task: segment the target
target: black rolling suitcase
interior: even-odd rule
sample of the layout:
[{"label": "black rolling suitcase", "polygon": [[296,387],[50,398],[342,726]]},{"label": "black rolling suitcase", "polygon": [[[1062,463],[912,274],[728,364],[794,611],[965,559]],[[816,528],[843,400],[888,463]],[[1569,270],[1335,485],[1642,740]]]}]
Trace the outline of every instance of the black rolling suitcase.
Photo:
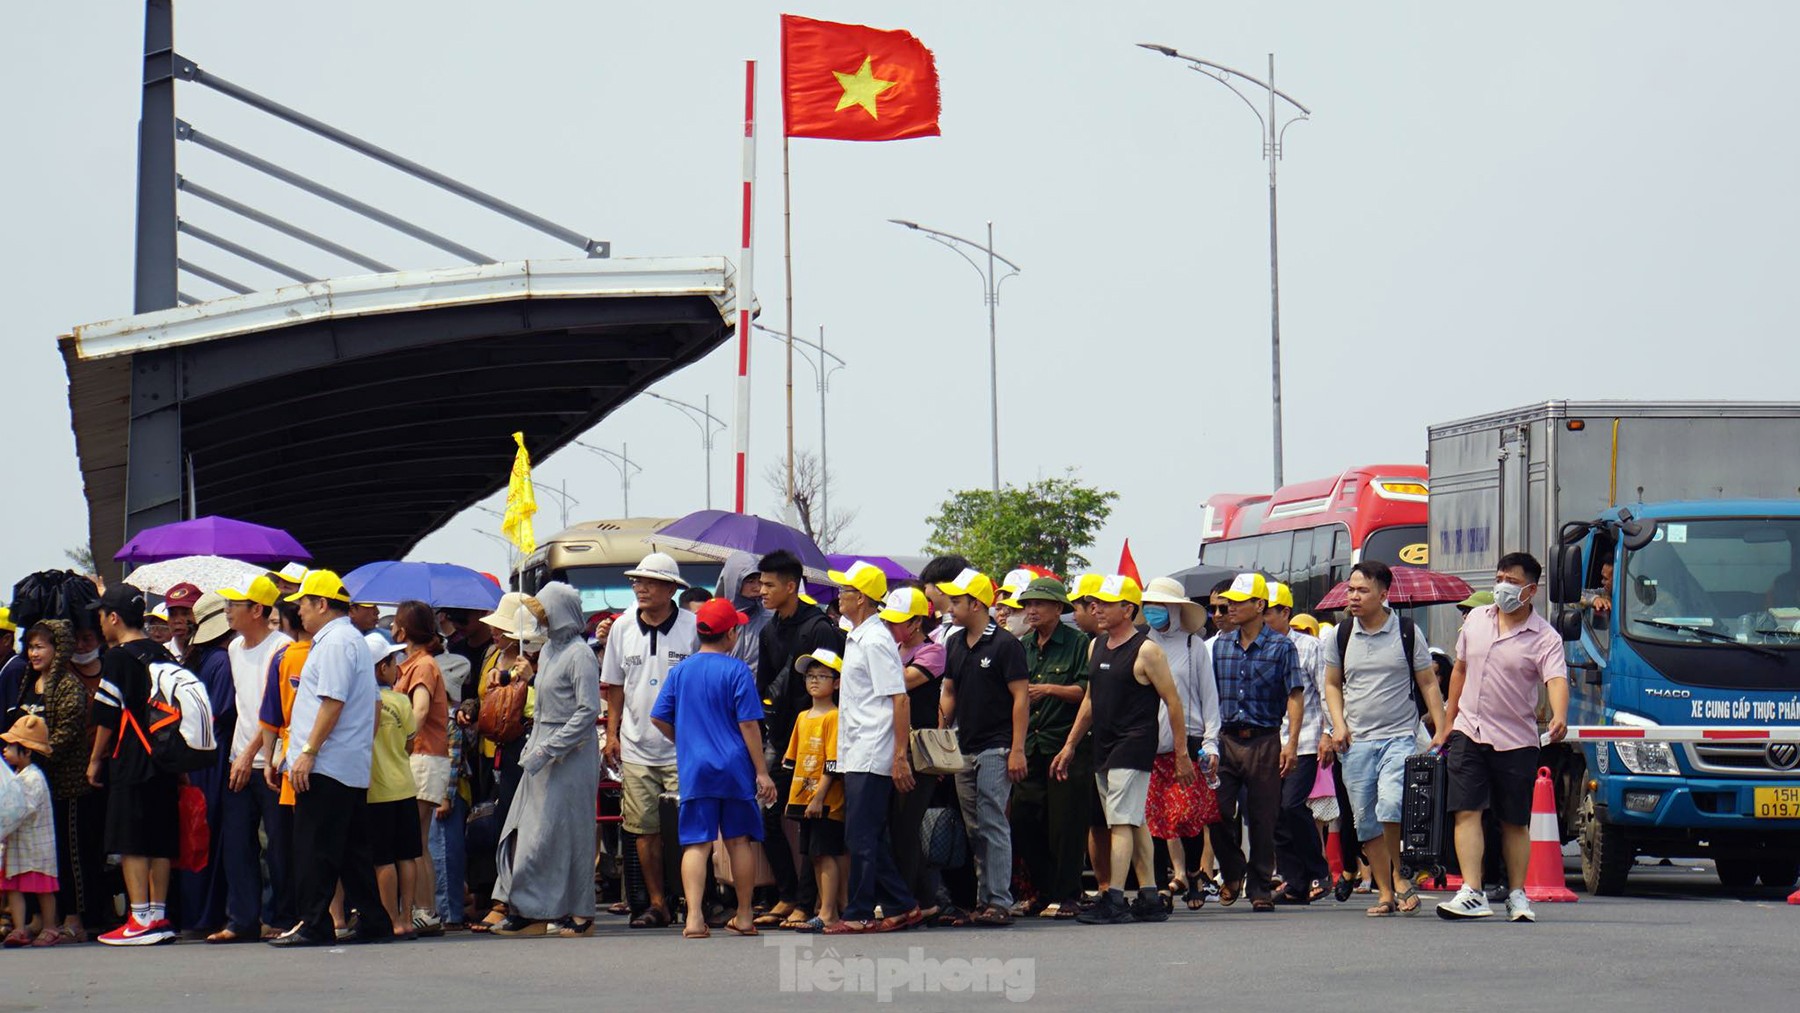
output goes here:
[{"label": "black rolling suitcase", "polygon": [[1446,807],[1447,781],[1444,757],[1435,751],[1409,757],[1405,762],[1401,835],[1401,862],[1403,873],[1441,872],[1449,861],[1452,844]]}]

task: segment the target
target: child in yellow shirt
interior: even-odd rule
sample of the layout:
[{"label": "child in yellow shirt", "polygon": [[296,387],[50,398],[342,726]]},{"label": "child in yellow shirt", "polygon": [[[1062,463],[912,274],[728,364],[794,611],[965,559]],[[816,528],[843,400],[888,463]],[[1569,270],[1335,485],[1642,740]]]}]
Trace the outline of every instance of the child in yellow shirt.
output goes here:
[{"label": "child in yellow shirt", "polygon": [[374,631],[365,638],[375,662],[376,675],[381,687],[372,755],[371,780],[364,812],[373,862],[381,898],[397,939],[412,939],[415,932],[410,904],[401,901],[412,896],[416,862],[421,856],[420,828],[408,747],[417,729],[411,700],[393,688],[399,676],[399,659],[407,648]]},{"label": "child in yellow shirt", "polygon": [[849,859],[845,840],[843,785],[837,773],[838,714],[836,695],[843,661],[832,651],[820,650],[795,660],[796,673],[803,676],[813,706],[798,716],[786,753],[786,765],[795,770],[786,814],[799,822],[800,849],[810,858],[817,876],[819,911],[803,931],[820,931],[839,920],[845,897]]}]

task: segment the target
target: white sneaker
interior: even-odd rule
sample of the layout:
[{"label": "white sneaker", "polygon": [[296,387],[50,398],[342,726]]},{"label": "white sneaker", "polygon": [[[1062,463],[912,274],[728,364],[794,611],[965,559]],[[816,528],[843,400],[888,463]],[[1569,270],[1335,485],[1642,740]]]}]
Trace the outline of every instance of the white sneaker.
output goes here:
[{"label": "white sneaker", "polygon": [[1535,914],[1525,893],[1520,890],[1512,890],[1506,899],[1507,920],[1511,922],[1535,922]]},{"label": "white sneaker", "polygon": [[1489,917],[1494,913],[1493,909],[1485,894],[1478,889],[1474,889],[1465,884],[1452,899],[1441,903],[1437,906],[1437,912],[1441,918],[1452,920],[1472,919]]}]

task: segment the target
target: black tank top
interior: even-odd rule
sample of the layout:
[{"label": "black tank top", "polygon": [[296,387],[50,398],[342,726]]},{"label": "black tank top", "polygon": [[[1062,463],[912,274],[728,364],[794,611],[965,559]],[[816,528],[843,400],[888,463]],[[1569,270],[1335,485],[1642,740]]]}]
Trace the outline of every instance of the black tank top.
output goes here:
[{"label": "black tank top", "polygon": [[1094,766],[1096,770],[1117,769],[1151,770],[1158,743],[1157,724],[1160,695],[1153,686],[1139,683],[1134,676],[1135,660],[1148,635],[1140,628],[1128,641],[1116,648],[1109,648],[1104,637],[1097,639],[1090,659],[1089,674],[1094,741]]}]

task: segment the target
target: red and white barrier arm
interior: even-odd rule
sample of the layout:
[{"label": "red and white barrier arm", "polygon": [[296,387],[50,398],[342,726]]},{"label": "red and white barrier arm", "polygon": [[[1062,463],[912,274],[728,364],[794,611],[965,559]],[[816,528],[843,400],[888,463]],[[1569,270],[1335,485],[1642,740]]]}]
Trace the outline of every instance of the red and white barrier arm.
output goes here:
[{"label": "red and white barrier arm", "polygon": [[1613,725],[1609,726],[1570,726],[1565,741],[1609,741],[1628,740],[1679,743],[1726,741],[1754,743],[1789,742],[1800,743],[1800,726],[1664,726],[1642,727]]}]

